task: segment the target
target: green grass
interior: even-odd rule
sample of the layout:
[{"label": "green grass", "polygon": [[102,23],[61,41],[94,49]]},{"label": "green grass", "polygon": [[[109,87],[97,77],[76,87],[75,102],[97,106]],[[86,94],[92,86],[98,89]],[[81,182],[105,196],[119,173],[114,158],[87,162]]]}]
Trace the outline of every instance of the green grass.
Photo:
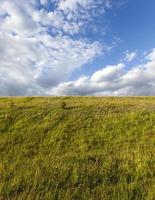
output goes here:
[{"label": "green grass", "polygon": [[52,97],[38,98],[26,97],[28,98],[0,98],[0,200],[129,200],[155,200],[155,97],[120,98],[66,97],[60,98]]}]

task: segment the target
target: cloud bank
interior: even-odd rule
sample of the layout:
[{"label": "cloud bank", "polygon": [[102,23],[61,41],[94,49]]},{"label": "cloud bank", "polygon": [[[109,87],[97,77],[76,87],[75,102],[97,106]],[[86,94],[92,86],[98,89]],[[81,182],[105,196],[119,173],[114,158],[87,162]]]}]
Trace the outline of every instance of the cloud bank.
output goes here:
[{"label": "cloud bank", "polygon": [[137,96],[146,95],[155,95],[155,49],[153,49],[145,58],[145,62],[139,65],[134,66],[127,70],[125,64],[121,63],[118,64],[113,66],[109,66],[103,67],[103,69],[95,72],[92,76],[88,76],[82,77],[75,81],[63,83],[60,84],[56,87],[51,90],[52,94],[59,95],[96,95],[100,96],[104,95],[115,96],[120,96],[124,95],[126,96],[130,96],[139,95]]}]

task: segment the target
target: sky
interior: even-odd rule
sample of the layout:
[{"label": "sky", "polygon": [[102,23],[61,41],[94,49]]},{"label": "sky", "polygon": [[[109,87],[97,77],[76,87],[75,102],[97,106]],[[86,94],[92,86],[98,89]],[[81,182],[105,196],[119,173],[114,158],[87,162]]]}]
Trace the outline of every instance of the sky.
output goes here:
[{"label": "sky", "polygon": [[73,96],[71,95],[82,96],[88,95],[93,96],[151,96],[155,95],[155,2],[154,0],[145,1],[147,0],[25,0],[0,0],[0,96]]}]

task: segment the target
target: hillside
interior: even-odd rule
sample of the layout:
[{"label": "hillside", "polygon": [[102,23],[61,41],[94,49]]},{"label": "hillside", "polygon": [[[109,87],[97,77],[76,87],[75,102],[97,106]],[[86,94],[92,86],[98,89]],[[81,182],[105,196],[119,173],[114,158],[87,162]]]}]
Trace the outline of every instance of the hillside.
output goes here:
[{"label": "hillside", "polygon": [[41,98],[26,97],[24,98],[0,98],[0,200],[129,200],[155,200],[155,97],[120,98],[70,97],[49,97]]}]

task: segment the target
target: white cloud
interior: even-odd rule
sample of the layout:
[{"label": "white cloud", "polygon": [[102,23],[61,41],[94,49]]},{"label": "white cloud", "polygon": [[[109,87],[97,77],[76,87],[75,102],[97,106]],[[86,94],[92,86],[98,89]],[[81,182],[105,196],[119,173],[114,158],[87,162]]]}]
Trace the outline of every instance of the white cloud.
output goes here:
[{"label": "white cloud", "polygon": [[148,54],[147,59],[153,61],[155,61],[155,50],[154,48],[150,54]]},{"label": "white cloud", "polygon": [[115,80],[113,79],[120,75],[120,72],[124,66],[125,65],[121,63],[115,66],[108,66],[99,71],[96,72],[92,75],[91,80],[93,82],[102,82],[108,80]]},{"label": "white cloud", "polygon": [[[77,34],[83,29],[87,29],[87,23],[92,20],[91,16],[97,13],[104,12],[106,8],[111,8],[111,0],[62,0],[26,0],[1,0],[0,13],[0,95],[48,95],[52,94],[61,95],[151,95],[155,94],[155,49],[146,56],[145,63],[133,67],[127,70],[123,62],[113,66],[107,66],[95,72],[90,76],[83,76],[75,81],[68,81],[73,72],[89,63],[104,50],[101,46],[99,42],[91,42],[86,39],[79,37],[81,39],[75,39]],[[133,52],[127,52],[124,61],[130,62],[137,57],[137,51]],[[53,9],[47,11],[46,6],[51,2],[54,4]],[[37,8],[42,4],[42,9]]]},{"label": "white cloud", "polygon": [[131,52],[127,51],[126,53],[125,51],[125,56],[124,61],[130,62],[134,60],[135,58],[136,60],[137,55],[137,51]]},{"label": "white cloud", "polygon": [[[64,32],[69,33],[78,32],[79,24],[72,21],[68,22],[64,19],[64,15],[58,10],[50,11],[49,12],[45,9],[38,10],[36,9],[38,1],[22,0],[20,2],[17,0],[2,0],[1,2],[0,13],[4,14],[0,19],[0,83],[1,87],[0,91],[0,95],[18,95],[41,94],[43,95],[47,93],[48,89],[54,86],[62,81],[66,81],[71,74],[73,72],[77,69],[88,63],[102,51],[102,46],[97,42],[90,42],[85,39],[73,39],[69,36],[62,33]],[[42,1],[41,4],[46,4],[50,2]]]},{"label": "white cloud", "polygon": [[31,83],[38,85],[45,89],[51,87],[59,82],[67,79],[71,72],[89,62],[99,53],[101,49],[98,43],[94,43],[90,44],[84,41],[77,41],[61,36],[53,37],[46,34],[40,34],[35,37],[28,38],[24,38],[19,36],[12,36],[8,34],[2,34],[0,38],[0,65],[1,63],[0,72],[2,77],[3,75],[7,79],[12,79],[19,82],[23,83],[25,79],[24,83],[31,87]]},{"label": "white cloud", "polygon": [[[12,33],[21,34],[22,36],[26,34],[28,35],[32,34],[31,35],[37,32],[41,31],[41,27],[38,26],[31,18],[31,12],[33,12],[33,10],[29,3],[25,3],[21,0],[21,2],[14,0],[16,1],[6,0],[2,0],[1,5],[0,12],[4,12],[8,14],[7,15],[5,18],[5,19],[0,20],[0,31],[4,33],[5,32]],[[23,2],[23,6],[22,4]]]},{"label": "white cloud", "polygon": [[62,83],[60,84],[56,87],[52,89],[51,94],[56,95],[115,95],[123,95],[127,96],[132,95],[155,95],[155,49],[154,49],[146,56],[147,62],[137,66],[135,66],[128,70],[125,70],[125,66],[121,63],[117,65],[113,66],[108,66],[96,72],[91,76],[89,77],[79,78],[79,80],[66,83]]},{"label": "white cloud", "polygon": [[66,10],[73,11],[77,9],[78,7],[79,6],[84,7],[84,8],[88,6],[94,2],[91,0],[60,0],[58,4],[58,9],[63,10],[63,11]]},{"label": "white cloud", "polygon": [[[69,14],[73,14],[75,18],[76,17],[81,17],[78,12],[79,12],[83,15],[85,15],[86,14],[82,11],[86,11],[86,13],[88,14],[87,10],[88,11],[89,10],[99,9],[97,10],[100,11],[101,7],[103,12],[105,8],[111,8],[112,6],[111,0],[94,0],[96,1],[92,0],[58,0],[57,6],[58,8],[58,10],[60,10],[64,12]],[[97,6],[101,5],[100,6],[100,7]]]}]

